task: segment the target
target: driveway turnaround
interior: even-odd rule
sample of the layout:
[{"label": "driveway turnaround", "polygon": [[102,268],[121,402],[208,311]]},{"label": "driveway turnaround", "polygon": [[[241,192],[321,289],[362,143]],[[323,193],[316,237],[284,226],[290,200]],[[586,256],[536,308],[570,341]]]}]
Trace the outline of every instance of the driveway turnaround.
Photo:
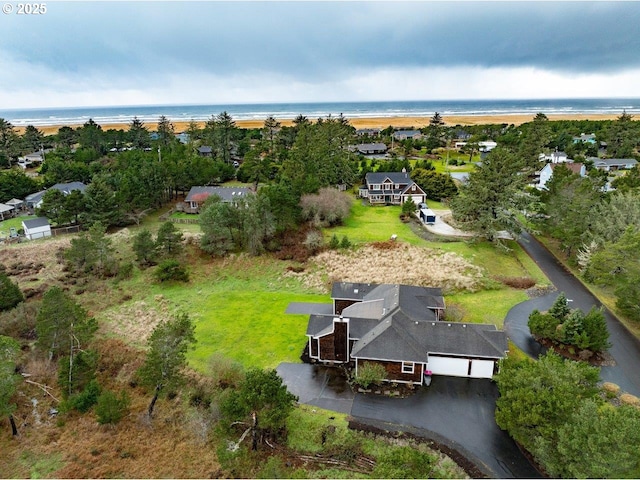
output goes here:
[{"label": "driveway turnaround", "polygon": [[436,442],[454,450],[477,466],[486,476],[496,478],[540,478],[539,474],[522,454],[512,439],[496,425],[494,416],[496,399],[498,395],[496,385],[489,380],[434,376],[430,387],[419,387],[414,395],[404,398],[390,397],[352,392],[339,369],[306,364],[292,364],[282,363],[276,370],[291,393],[299,396],[299,402],[338,412],[349,414],[358,421],[391,431],[405,431]]},{"label": "driveway turnaround", "polygon": [[[601,376],[602,380],[615,383],[624,391],[640,397],[640,342],[605,306],[604,311],[612,345],[609,352],[615,361],[615,365],[601,367]],[[586,312],[593,306],[600,307],[602,306],[595,296],[570,272],[539,242],[527,232],[523,232],[519,240],[520,244],[552,282],[559,292],[564,292],[570,301],[569,308],[579,308]],[[526,325],[528,314],[523,310],[519,316],[512,318],[520,323],[520,327],[514,327],[522,329],[522,321]],[[505,325],[513,321],[505,319]],[[507,318],[511,317],[510,311]]]}]

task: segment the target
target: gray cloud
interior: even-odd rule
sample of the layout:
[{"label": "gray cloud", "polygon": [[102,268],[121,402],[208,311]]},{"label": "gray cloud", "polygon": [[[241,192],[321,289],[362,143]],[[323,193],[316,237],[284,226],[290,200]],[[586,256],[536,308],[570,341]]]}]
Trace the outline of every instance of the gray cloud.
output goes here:
[{"label": "gray cloud", "polygon": [[[367,73],[453,67],[498,68],[533,68],[570,77],[581,74],[615,74],[640,68],[640,34],[640,3],[632,2],[251,2],[48,2],[48,14],[38,17],[10,15],[0,16],[0,82],[17,86],[38,85],[69,94],[75,83],[87,93],[96,82],[96,91],[109,88],[143,92],[175,89],[182,79],[201,79],[202,92],[228,85],[228,78],[255,79],[256,89],[266,77],[278,93],[283,81],[295,82],[299,97],[305,88],[318,90]],[[39,76],[29,78],[29,64]],[[446,77],[439,77],[438,84],[442,89]]]}]

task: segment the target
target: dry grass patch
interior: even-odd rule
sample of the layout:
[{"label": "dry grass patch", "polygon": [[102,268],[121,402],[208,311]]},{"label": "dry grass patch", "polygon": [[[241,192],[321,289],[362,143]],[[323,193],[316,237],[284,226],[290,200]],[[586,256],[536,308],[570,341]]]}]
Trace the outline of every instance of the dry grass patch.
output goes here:
[{"label": "dry grass patch", "polygon": [[[17,282],[21,288],[32,287],[35,282],[49,284],[64,275],[63,265],[58,262],[57,255],[59,250],[69,248],[71,238],[67,236],[9,245],[0,247],[0,262],[7,267],[7,274],[12,275],[12,279]],[[14,269],[13,266],[28,267]],[[11,272],[16,272],[13,276]]]},{"label": "dry grass patch", "polygon": [[620,387],[616,384],[611,382],[604,382],[602,385],[602,389],[607,392],[609,392],[613,394],[617,394],[621,391]]},{"label": "dry grass patch", "polygon": [[310,260],[316,267],[315,271],[316,281],[332,282],[337,281],[373,283],[406,284],[433,287],[441,287],[446,291],[466,290],[473,291],[480,289],[484,278],[484,273],[482,269],[474,265],[459,255],[451,252],[443,252],[438,250],[401,243],[390,246],[386,241],[380,245],[368,245],[353,251],[342,252],[334,251],[324,251]]},{"label": "dry grass patch", "polygon": [[619,398],[621,403],[623,404],[635,406],[640,406],[640,398],[634,395],[627,393],[623,393]]},{"label": "dry grass patch", "polygon": [[167,319],[171,315],[172,309],[169,301],[162,295],[155,295],[153,305],[143,300],[119,306],[112,310],[106,311],[101,313],[101,320],[107,320],[100,322],[102,331],[107,334],[112,333],[124,338],[133,344],[139,346],[145,345],[154,328],[163,320]]}]

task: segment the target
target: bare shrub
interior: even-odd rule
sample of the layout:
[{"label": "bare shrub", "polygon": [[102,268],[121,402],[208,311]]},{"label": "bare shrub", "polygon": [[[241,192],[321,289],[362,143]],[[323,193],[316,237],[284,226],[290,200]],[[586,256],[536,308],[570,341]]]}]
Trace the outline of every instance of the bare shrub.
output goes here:
[{"label": "bare shrub", "polygon": [[302,209],[302,215],[305,220],[309,220],[317,227],[326,227],[341,224],[345,218],[349,215],[352,203],[352,199],[349,195],[334,188],[327,187],[319,190],[318,194],[311,194],[303,195],[300,201],[300,205]]},{"label": "bare shrub", "polygon": [[444,316],[444,321],[453,322],[462,322],[464,317],[465,313],[464,309],[459,305],[455,304],[448,304]]},{"label": "bare shrub", "polygon": [[313,230],[308,232],[305,240],[304,244],[308,251],[313,254],[317,253],[322,247],[324,242],[322,234],[318,231]]},{"label": "bare shrub", "polygon": [[623,393],[625,394],[620,395],[620,400],[622,404],[630,405],[635,406],[640,406],[640,398],[634,395],[627,393]]},{"label": "bare shrub", "polygon": [[528,277],[505,277],[499,276],[501,277],[496,278],[503,284],[510,287],[518,289],[527,289],[533,287],[537,283],[532,278]]},{"label": "bare shrub", "polygon": [[23,302],[19,304],[14,308],[0,314],[0,335],[2,335],[29,340],[32,340],[36,338],[35,328],[37,315],[40,307],[41,302],[37,301],[31,302]]},{"label": "bare shrub", "polygon": [[610,382],[604,382],[602,385],[602,389],[606,391],[606,392],[610,392],[616,394],[620,393],[620,386],[614,383]]},{"label": "bare shrub", "polygon": [[209,371],[210,377],[215,385],[222,388],[237,387],[244,378],[244,370],[241,364],[219,353],[214,353],[209,360]]}]

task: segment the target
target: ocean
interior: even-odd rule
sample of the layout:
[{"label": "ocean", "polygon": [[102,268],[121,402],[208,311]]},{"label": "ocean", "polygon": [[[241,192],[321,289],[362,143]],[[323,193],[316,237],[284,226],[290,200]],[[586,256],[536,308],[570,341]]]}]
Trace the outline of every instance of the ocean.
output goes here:
[{"label": "ocean", "polygon": [[631,115],[640,114],[640,98],[628,99],[559,99],[537,100],[473,100],[427,101],[346,102],[332,103],[284,103],[262,104],[126,106],[8,110],[0,109],[0,116],[15,126],[74,125],[83,124],[91,118],[100,125],[128,123],[135,117],[148,124],[154,124],[162,114],[173,121],[201,121],[225,111],[235,120],[264,120],[269,114],[280,120],[292,119],[301,114],[312,120],[320,117],[344,115],[347,119],[381,117],[430,117],[437,111],[442,116],[523,115],[534,115],[539,112],[547,114],[621,114],[624,110]]}]

